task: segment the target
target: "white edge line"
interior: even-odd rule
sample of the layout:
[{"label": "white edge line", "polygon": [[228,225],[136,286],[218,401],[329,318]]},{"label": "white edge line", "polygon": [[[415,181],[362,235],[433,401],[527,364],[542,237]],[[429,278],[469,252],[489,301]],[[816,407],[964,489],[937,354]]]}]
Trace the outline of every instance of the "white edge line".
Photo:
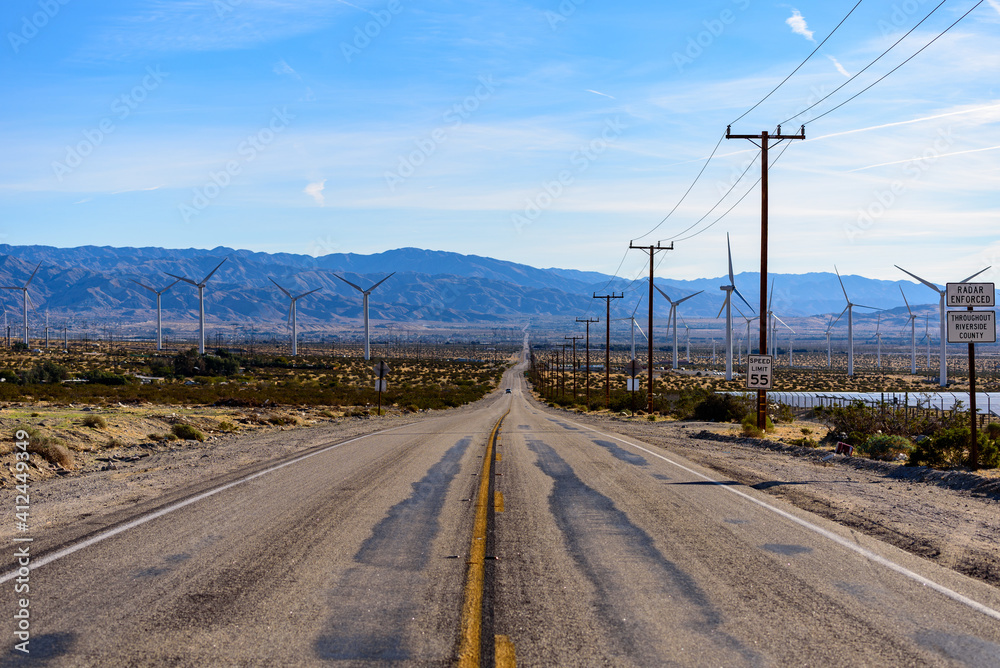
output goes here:
[{"label": "white edge line", "polygon": [[939,584],[834,533],[743,492],[678,463],[663,455],[617,436],[600,431],[584,424],[566,420],[587,430],[613,439],[649,454],[693,475],[718,486],[722,489],[752,502],[807,529],[816,533],[872,561],[930,588],[991,618],[1000,621],[1000,612]]},{"label": "white edge line", "polygon": [[[291,465],[334,449],[372,436],[383,434],[402,428],[407,425],[400,426],[367,434],[350,439],[295,458],[202,493],[138,518],[58,551],[37,559],[32,559],[29,569],[34,570],[78,551],[133,528],[241,484]],[[0,585],[18,576],[19,569],[0,576]]]}]

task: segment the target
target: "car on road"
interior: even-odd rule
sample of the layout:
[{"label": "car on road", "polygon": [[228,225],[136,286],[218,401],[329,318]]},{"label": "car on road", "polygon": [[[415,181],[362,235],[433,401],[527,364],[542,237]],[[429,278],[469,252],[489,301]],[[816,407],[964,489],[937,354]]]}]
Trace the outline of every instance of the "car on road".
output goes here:
[{"label": "car on road", "polygon": [[505,390],[505,394],[511,394],[511,390],[512,389],[508,388]]}]

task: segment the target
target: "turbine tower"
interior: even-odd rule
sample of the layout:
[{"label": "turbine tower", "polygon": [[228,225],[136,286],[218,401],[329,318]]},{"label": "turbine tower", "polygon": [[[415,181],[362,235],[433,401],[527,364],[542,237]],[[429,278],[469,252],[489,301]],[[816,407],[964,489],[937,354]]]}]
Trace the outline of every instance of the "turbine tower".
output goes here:
[{"label": "turbine tower", "polygon": [[866,306],[852,303],[847,294],[838,270],[835,265],[835,270],[847,303],[847,305],[838,317],[838,319],[846,312],[848,316],[848,376],[853,376],[854,372],[853,341],[853,307],[857,306],[863,308],[878,310],[874,307]]},{"label": "turbine tower", "polygon": [[370,360],[369,320],[369,296],[373,290],[377,288],[382,283],[392,276],[396,272],[392,272],[366,290],[342,277],[338,275],[333,274],[339,279],[362,293],[363,297],[364,338],[365,336],[364,349],[364,360]]},{"label": "turbine tower", "polygon": [[30,299],[28,292],[28,287],[40,267],[41,262],[39,262],[27,281],[23,286],[0,286],[0,289],[21,290],[23,298],[23,341],[26,347],[29,345],[28,320],[28,306]]},{"label": "turbine tower", "polygon": [[194,281],[185,277],[175,275],[168,272],[163,272],[168,275],[179,280],[193,285],[198,288],[199,306],[199,354],[204,354],[205,350],[205,322],[204,299],[204,289],[207,282],[211,277],[228,258],[224,258],[209,274],[199,282]]},{"label": "turbine tower", "polygon": [[161,295],[175,285],[179,281],[176,280],[161,290],[158,291],[154,288],[139,282],[132,279],[128,279],[132,282],[156,294],[157,326],[157,351],[161,351],[162,349],[161,305]]},{"label": "turbine tower", "polygon": [[900,291],[909,314],[908,321],[911,328],[911,376],[916,374],[916,356],[915,320],[917,316],[913,313],[909,306],[901,287],[900,285]]},{"label": "turbine tower", "polygon": [[654,284],[654,288],[670,303],[670,310],[668,316],[668,329],[672,320],[673,326],[673,350],[672,367],[674,370],[678,369],[677,329],[677,313],[676,309],[679,304],[703,292],[704,291],[700,291],[679,299],[676,301],[672,300],[664,291]]},{"label": "turbine tower", "polygon": [[[946,290],[940,288],[936,285],[896,265],[893,266],[919,281],[939,294],[940,328],[940,364],[939,385],[943,387],[947,386],[947,368],[946,353],[947,339]],[[984,272],[991,267],[989,266],[958,282],[964,283]]]},{"label": "turbine tower", "polygon": [[728,232],[727,234],[728,270],[729,283],[719,288],[726,293],[724,302],[717,317],[721,316],[723,308],[726,313],[726,347],[725,370],[725,380],[732,381],[733,336],[732,328],[731,299],[733,292],[749,307],[752,314],[753,310],[747,301],[735,286],[734,276],[731,253],[731,247]]},{"label": "turbine tower", "polygon": [[296,304],[297,300],[309,294],[312,294],[322,288],[317,288],[294,296],[286,289],[269,277],[269,280],[290,299],[289,318],[291,322],[291,353],[293,357],[297,355],[297,313]]}]

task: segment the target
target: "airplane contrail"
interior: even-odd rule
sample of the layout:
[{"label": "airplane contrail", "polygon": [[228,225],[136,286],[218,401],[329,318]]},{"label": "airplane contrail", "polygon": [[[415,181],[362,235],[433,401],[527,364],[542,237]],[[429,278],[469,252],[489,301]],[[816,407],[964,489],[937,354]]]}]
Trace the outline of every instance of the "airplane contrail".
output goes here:
[{"label": "airplane contrail", "polygon": [[[860,171],[883,166],[887,166],[911,162],[922,159],[920,156],[912,158],[876,164],[849,170],[848,173]],[[956,152],[940,154],[933,156],[934,159],[971,153],[1000,149],[1000,145],[996,146],[976,149],[965,150]]]},{"label": "airplane contrail", "polygon": [[833,137],[874,130],[933,120],[941,118],[964,114],[973,113],[979,111],[1000,108],[1000,104],[996,104],[972,109],[950,112],[919,118],[867,127],[868,128],[861,128],[823,135],[805,140],[808,141],[816,141]]}]

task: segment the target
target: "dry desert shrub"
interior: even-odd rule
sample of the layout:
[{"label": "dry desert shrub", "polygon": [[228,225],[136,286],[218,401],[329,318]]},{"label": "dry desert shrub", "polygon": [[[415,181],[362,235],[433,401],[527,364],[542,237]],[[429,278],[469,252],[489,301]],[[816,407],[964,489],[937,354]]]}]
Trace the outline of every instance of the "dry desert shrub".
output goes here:
[{"label": "dry desert shrub", "polygon": [[39,455],[51,464],[60,466],[66,469],[75,468],[75,461],[70,451],[60,441],[42,433],[33,427],[28,427],[22,430],[28,434],[28,442],[27,451]]}]

